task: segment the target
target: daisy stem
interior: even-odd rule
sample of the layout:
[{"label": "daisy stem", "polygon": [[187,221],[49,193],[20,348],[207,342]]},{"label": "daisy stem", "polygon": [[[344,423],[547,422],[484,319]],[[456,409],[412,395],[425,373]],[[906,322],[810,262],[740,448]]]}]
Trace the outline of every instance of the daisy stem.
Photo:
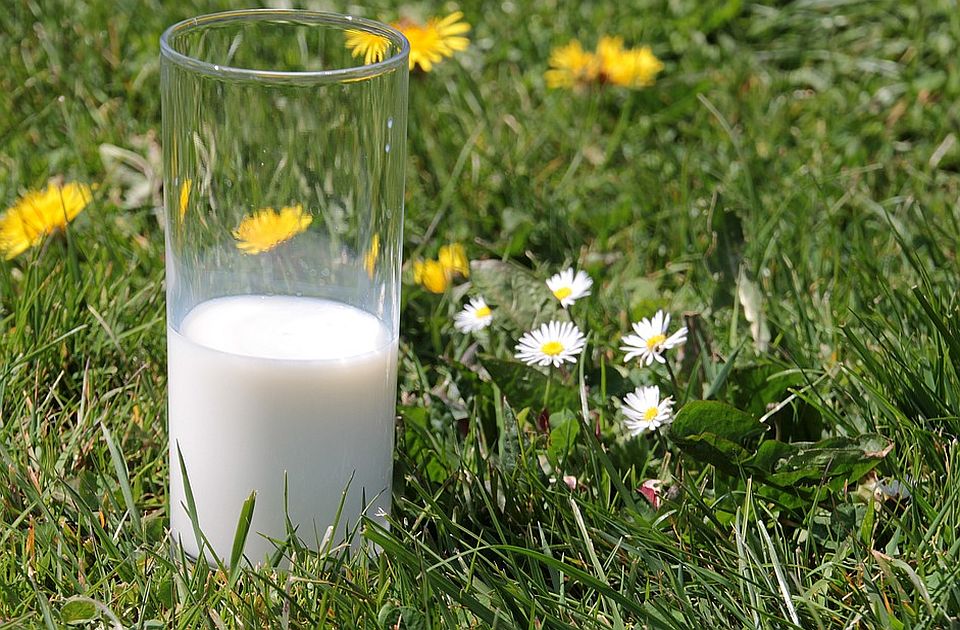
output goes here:
[{"label": "daisy stem", "polygon": [[545,386],[543,402],[543,409],[548,411],[549,396],[553,379],[553,370],[548,371],[547,381]]}]

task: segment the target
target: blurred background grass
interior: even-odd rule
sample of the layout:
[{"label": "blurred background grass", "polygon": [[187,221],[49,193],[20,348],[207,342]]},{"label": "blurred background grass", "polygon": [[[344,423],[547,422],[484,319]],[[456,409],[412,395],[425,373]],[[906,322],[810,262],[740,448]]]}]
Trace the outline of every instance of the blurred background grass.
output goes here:
[{"label": "blurred background grass", "polygon": [[[106,185],[66,234],[0,268],[0,614],[11,626],[74,623],[144,627],[585,627],[942,628],[960,625],[960,491],[955,480],[960,409],[956,354],[960,177],[959,12],[955,2],[816,0],[762,4],[684,0],[588,3],[465,0],[457,4],[305,2],[305,6],[392,20],[403,15],[424,18],[460,9],[473,27],[470,49],[411,81],[405,248],[409,257],[434,255],[443,243],[463,241],[471,258],[504,259],[543,278],[562,265],[578,263],[597,283],[581,324],[593,334],[588,373],[608,364],[628,323],[659,308],[696,313],[716,367],[744,343],[719,397],[743,408],[771,403],[749,373],[800,374],[773,395],[796,394],[779,427],[787,438],[814,439],[876,431],[896,444],[878,471],[881,480],[909,485],[910,501],[865,503],[854,492],[789,513],[756,495],[747,478],[730,480],[655,439],[615,440],[617,418],[605,395],[639,375],[613,369],[597,403],[612,470],[596,464],[596,443],[583,431],[565,464],[586,486],[575,493],[550,482],[539,459],[549,444],[517,403],[463,365],[468,347],[449,325],[457,304],[410,286],[405,294],[395,529],[375,536],[386,553],[371,563],[341,557],[307,560],[292,573],[248,572],[234,585],[214,568],[171,562],[164,537],[166,478],[163,240],[158,220],[159,35],[166,26],[187,16],[241,6],[233,2],[94,2],[17,0],[0,12],[0,206],[56,176],[93,183],[105,180],[102,144],[119,147],[141,193],[126,200]],[[649,89],[546,90],[543,78],[551,48],[577,37],[590,49],[602,34],[621,35],[628,45],[650,45],[666,68]],[[616,486],[672,477],[675,498],[658,512]],[[737,290],[753,286],[772,341],[761,350],[751,336]]]}]

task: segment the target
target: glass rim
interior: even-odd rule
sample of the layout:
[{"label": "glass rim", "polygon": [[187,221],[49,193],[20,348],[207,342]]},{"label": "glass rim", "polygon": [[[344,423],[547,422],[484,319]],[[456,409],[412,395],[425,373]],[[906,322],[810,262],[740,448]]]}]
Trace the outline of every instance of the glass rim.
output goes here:
[{"label": "glass rim", "polygon": [[[409,41],[400,31],[389,25],[370,19],[332,12],[294,9],[250,9],[219,12],[192,17],[169,26],[160,37],[160,56],[186,69],[215,77],[282,83],[323,83],[359,80],[382,74],[407,64],[410,51]],[[350,67],[303,71],[288,71],[253,69],[213,63],[176,51],[170,41],[176,36],[222,23],[239,22],[259,22],[272,20],[298,20],[317,25],[330,25],[379,35],[400,46],[398,52],[378,62]]]}]

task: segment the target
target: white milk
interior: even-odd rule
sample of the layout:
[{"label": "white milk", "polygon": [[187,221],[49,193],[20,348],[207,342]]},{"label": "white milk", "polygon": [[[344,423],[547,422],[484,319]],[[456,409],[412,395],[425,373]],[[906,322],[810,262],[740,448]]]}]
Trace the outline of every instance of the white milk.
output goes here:
[{"label": "white milk", "polygon": [[350,483],[334,542],[343,541],[346,525],[353,526],[362,512],[372,517],[389,512],[395,408],[397,340],[375,316],[341,303],[320,299],[277,296],[236,296],[215,299],[199,304],[184,319],[180,332],[168,329],[170,476],[170,511],[174,540],[181,540],[186,553],[198,558],[199,549],[187,511],[177,447],[183,456],[197,509],[199,525],[218,556],[228,562],[243,501],[256,489],[256,506],[244,554],[254,564],[276,549],[264,536],[285,539],[284,478],[286,473],[288,515],[300,538],[314,549],[334,520],[345,488]]}]

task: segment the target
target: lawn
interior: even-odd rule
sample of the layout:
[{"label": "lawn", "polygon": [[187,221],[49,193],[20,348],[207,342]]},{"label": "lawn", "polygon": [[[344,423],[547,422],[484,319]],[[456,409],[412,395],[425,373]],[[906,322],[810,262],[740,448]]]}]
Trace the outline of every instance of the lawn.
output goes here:
[{"label": "lawn", "polygon": [[[763,4],[685,0],[570,2],[525,0],[350,4],[336,0],[302,4],[386,20],[442,16],[459,9],[471,26],[469,47],[425,72],[411,73],[399,384],[392,527],[364,532],[369,555],[288,547],[289,569],[221,567],[171,554],[167,509],[166,365],[158,38],[166,26],[192,15],[246,5],[221,2],[14,0],[0,14],[0,210],[53,180],[93,185],[92,202],[64,229],[0,265],[0,620],[4,627],[633,628],[960,628],[960,376],[960,14],[954,1],[804,0]],[[628,46],[648,46],[664,65],[653,86],[630,88],[608,82],[552,90],[545,79],[552,50],[576,39],[591,51],[603,35],[620,36]],[[550,319],[574,321],[587,338],[583,352],[559,368],[529,367],[514,357],[519,336]],[[633,324],[662,310],[672,316],[668,334],[686,325],[687,339],[648,366],[620,350]],[[671,424],[635,436],[629,432],[621,400],[636,388],[655,385],[675,399]],[[460,243],[471,263],[468,277],[441,278],[438,294],[413,267]],[[569,266],[590,274],[591,294],[562,309],[544,282]],[[477,294],[492,307],[493,323],[475,334],[456,330],[454,316]]]}]

